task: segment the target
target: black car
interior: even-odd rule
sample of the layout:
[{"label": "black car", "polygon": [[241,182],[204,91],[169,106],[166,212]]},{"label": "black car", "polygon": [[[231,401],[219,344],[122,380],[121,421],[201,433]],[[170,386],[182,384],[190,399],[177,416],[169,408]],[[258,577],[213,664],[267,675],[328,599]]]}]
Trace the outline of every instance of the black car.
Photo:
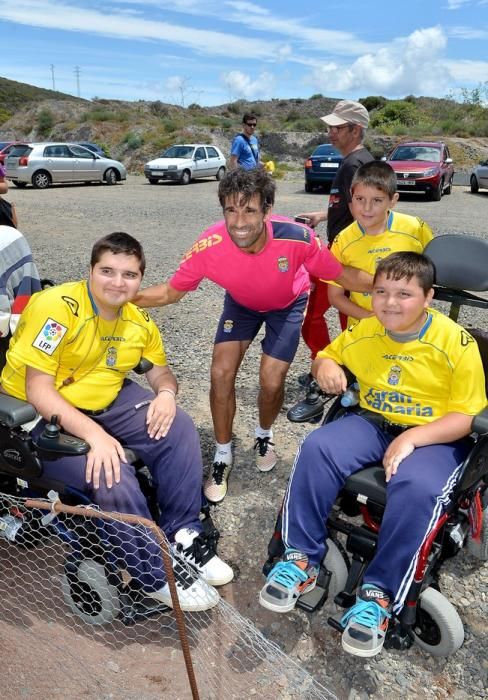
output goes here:
[{"label": "black car", "polygon": [[305,181],[305,192],[312,192],[315,187],[325,185],[329,187],[335,177],[338,168],[343,159],[343,157],[339,151],[330,144],[320,144],[314,151],[310,157],[306,160],[304,165]]}]

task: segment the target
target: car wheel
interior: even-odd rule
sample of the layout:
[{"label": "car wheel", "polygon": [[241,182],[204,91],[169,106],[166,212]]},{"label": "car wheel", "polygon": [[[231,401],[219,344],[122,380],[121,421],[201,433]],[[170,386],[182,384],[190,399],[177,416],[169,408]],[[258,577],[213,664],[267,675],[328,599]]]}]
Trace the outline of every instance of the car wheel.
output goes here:
[{"label": "car wheel", "polygon": [[307,182],[305,182],[305,192],[308,193],[312,193],[313,191],[313,187],[311,183]]},{"label": "car wheel", "polygon": [[413,631],[414,642],[426,652],[436,657],[448,657],[460,648],[464,640],[464,628],[459,615],[453,605],[438,591],[428,586],[421,595],[417,607],[417,616]]},{"label": "car wheel", "polygon": [[148,178],[148,180],[149,184],[154,185],[158,183],[158,179],[156,178]]},{"label": "car wheel", "polygon": [[112,168],[110,168],[105,172],[104,179],[107,185],[114,185],[116,184],[118,180],[116,171]]},{"label": "car wheel", "polygon": [[14,183],[16,187],[22,189],[28,186],[26,182],[21,182],[15,181]]},{"label": "car wheel", "polygon": [[478,193],[479,191],[479,184],[475,175],[472,175],[470,179],[470,185],[471,193]]},{"label": "car wheel", "polygon": [[448,184],[444,192],[446,195],[450,195],[452,193],[453,177],[452,175],[449,180]]},{"label": "car wheel", "polygon": [[190,183],[191,179],[191,174],[189,170],[184,170],[181,176],[180,180],[180,184],[184,185],[188,185]]},{"label": "car wheel", "polygon": [[89,624],[97,625],[110,623],[116,618],[120,610],[120,602],[117,587],[109,583],[103,565],[91,559],[80,560],[75,573],[72,568],[77,566],[68,559],[65,565],[65,573],[62,578],[62,591],[65,602],[73,613]]},{"label": "car wheel", "polygon": [[51,184],[51,177],[48,172],[44,171],[36,171],[32,177],[32,184],[34,188],[39,189],[43,189],[48,188]]},{"label": "car wheel", "polygon": [[222,180],[225,175],[226,170],[225,167],[220,167],[218,171],[217,172],[216,177],[217,181],[218,181]]},{"label": "car wheel", "polygon": [[443,180],[441,180],[436,188],[432,191],[432,195],[431,196],[432,201],[440,201],[442,196],[443,190]]}]

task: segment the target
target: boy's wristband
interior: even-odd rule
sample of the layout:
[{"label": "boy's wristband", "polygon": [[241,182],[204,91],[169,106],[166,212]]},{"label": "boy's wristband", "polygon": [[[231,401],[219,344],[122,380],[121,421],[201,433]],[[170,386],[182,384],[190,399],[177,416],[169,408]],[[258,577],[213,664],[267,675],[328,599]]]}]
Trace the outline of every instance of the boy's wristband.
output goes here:
[{"label": "boy's wristband", "polygon": [[176,401],[176,392],[173,390],[169,388],[163,388],[157,391],[158,395],[164,392],[170,393]]}]

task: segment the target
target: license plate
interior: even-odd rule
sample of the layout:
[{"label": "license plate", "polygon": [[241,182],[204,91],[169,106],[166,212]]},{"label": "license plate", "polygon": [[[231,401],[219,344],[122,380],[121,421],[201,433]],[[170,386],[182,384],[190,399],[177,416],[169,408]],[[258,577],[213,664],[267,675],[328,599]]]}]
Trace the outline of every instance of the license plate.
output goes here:
[{"label": "license plate", "polygon": [[156,176],[164,175],[164,172],[166,171],[153,171],[152,170],[151,175]]},{"label": "license plate", "polygon": [[321,163],[320,166],[322,168],[334,168],[334,169],[338,168],[338,164],[336,163]]},{"label": "license plate", "polygon": [[413,186],[417,183],[416,182],[415,180],[405,180],[401,179],[403,180],[398,180],[398,184],[401,185],[409,185]]}]

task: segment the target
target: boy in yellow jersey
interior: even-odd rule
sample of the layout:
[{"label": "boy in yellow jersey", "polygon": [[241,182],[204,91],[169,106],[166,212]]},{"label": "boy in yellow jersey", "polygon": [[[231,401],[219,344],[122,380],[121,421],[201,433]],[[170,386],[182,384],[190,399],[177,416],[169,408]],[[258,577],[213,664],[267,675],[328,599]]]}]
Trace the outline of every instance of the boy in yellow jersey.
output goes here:
[{"label": "boy in yellow jersey", "polygon": [[[123,445],[135,451],[151,472],[160,513],[159,525],[182,554],[211,586],[179,574],[175,565],[176,582],[181,608],[187,610],[203,610],[218,604],[219,596],[213,585],[221,585],[233,579],[232,569],[218,557],[203,535],[199,516],[202,499],[202,461],[198,434],[190,417],[177,406],[177,382],[167,363],[162,339],[155,324],[147,313],[132,303],[141,283],[145,268],[144,252],[139,242],[126,232],[114,232],[97,241],[93,247],[88,279],[53,287],[32,296],[21,317],[7,353],[7,363],[1,375],[1,391],[33,404],[42,418],[32,431],[34,442],[54,414],[66,431],[88,442],[91,448],[87,455],[42,459],[46,479],[59,480],[84,493],[104,510],[135,514],[150,519],[151,515],[133,466],[126,461]],[[158,544],[132,527],[116,522],[107,525],[114,554],[141,585],[146,594],[170,606],[172,602]],[[146,376],[150,389],[145,389],[127,376],[142,358],[153,364]]]},{"label": "boy in yellow jersey", "polygon": [[356,375],[361,401],[341,419],[318,428],[305,439],[297,455],[285,496],[282,515],[282,536],[286,548],[283,560],[274,566],[260,594],[260,604],[279,613],[294,608],[298,596],[314,588],[319,565],[326,552],[327,518],[339,492],[350,475],[375,462],[383,461],[387,485],[387,501],[374,558],[366,569],[356,603],[342,618],[343,627],[342,646],[349,653],[364,657],[373,656],[381,650],[392,611],[400,612],[413,579],[418,552],[448,503],[469,446],[464,439],[471,431],[472,417],[486,406],[485,382],[480,354],[476,343],[469,333],[449,318],[429,308],[433,293],[434,269],[430,260],[420,253],[400,251],[379,262],[374,279],[372,304],[375,315],[361,320],[344,332],[316,356],[312,370],[321,388],[328,393],[339,394],[346,389],[345,366]]},{"label": "boy in yellow jersey", "polygon": [[[361,166],[354,174],[351,185],[351,199],[350,208],[355,221],[338,235],[331,246],[331,251],[342,263],[354,266],[374,274],[379,261],[394,252],[405,251],[422,252],[433,236],[431,228],[420,218],[392,211],[398,200],[396,173],[386,162],[372,161]],[[329,285],[329,299],[331,304],[349,317],[348,324],[372,315],[371,293],[352,292],[349,297],[338,285]]]},{"label": "boy in yellow jersey", "polygon": [[[433,236],[431,228],[420,218],[392,211],[398,200],[396,173],[385,161],[371,161],[360,166],[356,171],[351,182],[351,197],[350,208],[355,221],[340,232],[331,245],[331,253],[344,265],[350,265],[368,272],[373,275],[380,260],[397,251],[405,251],[422,252]],[[356,292],[346,293],[342,287],[329,282],[328,297],[330,304],[348,317],[348,326],[360,319],[372,316],[371,292]],[[316,392],[316,387],[312,386],[305,398],[293,406],[289,411],[290,419],[304,421],[317,414],[317,406],[322,406],[325,398]]]}]

